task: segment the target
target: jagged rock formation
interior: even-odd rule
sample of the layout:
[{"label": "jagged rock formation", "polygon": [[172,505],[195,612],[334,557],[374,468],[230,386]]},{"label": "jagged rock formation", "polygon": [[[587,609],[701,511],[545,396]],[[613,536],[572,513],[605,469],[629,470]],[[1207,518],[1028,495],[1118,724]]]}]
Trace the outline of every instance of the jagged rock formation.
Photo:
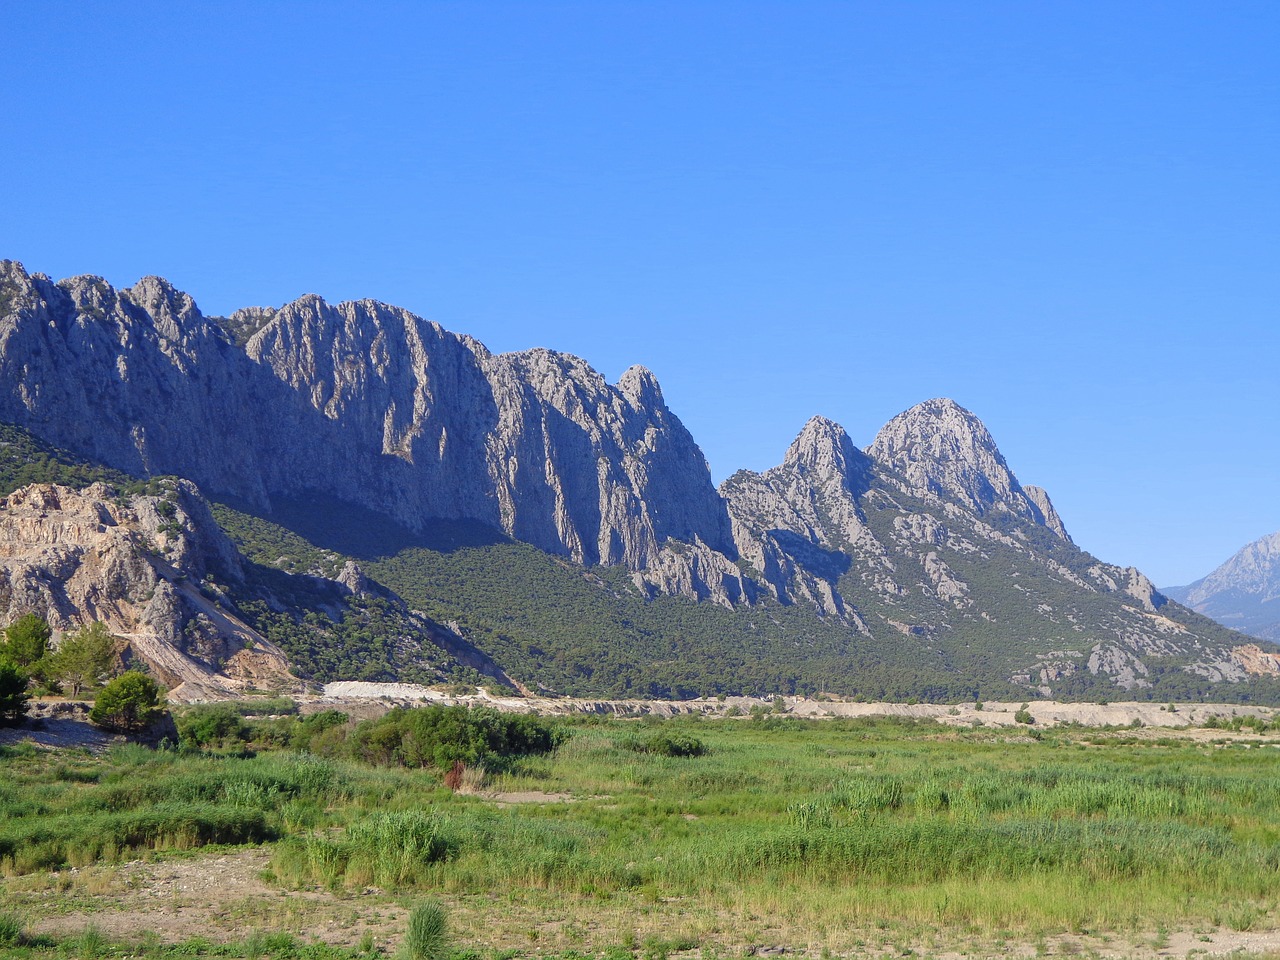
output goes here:
[{"label": "jagged rock formation", "polygon": [[1141,572],[1100,563],[1076,548],[1045,491],[1020,485],[981,421],[952,401],[937,398],[918,405],[891,420],[863,454],[839,426],[819,417],[808,423],[779,466],[760,474],[741,471],[723,484],[739,552],[780,601],[807,601],[873,636],[887,629],[921,641],[925,658],[941,657],[957,667],[973,658],[1008,662],[1008,679],[1047,695],[1088,677],[1106,677],[1125,690],[1151,686],[1151,658],[1177,662],[1197,675],[1238,680],[1245,674],[1230,634],[1217,635],[1169,604]]},{"label": "jagged rock formation", "polygon": [[103,621],[114,635],[128,643],[121,652],[126,660],[138,658],[168,687],[190,682],[200,686],[233,687],[256,684],[288,688],[297,687],[280,649],[240,619],[226,599],[225,585],[244,578],[237,552],[220,530],[190,483],[176,480],[160,494],[123,500],[101,483],[81,491],[44,483],[23,488],[0,501],[0,619],[7,623],[31,611],[45,618],[55,631],[55,643],[66,632],[93,621]]},{"label": "jagged rock formation", "polygon": [[865,633],[866,626],[858,612],[847,603],[835,585],[857,560],[861,573],[876,582],[886,583],[891,568],[878,541],[870,532],[859,500],[867,490],[871,474],[871,461],[855,447],[842,427],[822,417],[812,418],[788,450],[780,466],[759,474],[741,470],[722,485],[721,492],[728,502],[739,553],[779,600],[807,599],[825,613],[846,620]]},{"label": "jagged rock formation", "polygon": [[[1271,651],[1242,646],[1241,638],[1166,600],[1139,571],[1104,564],[1076,547],[1044,489],[1020,485],[982,421],[949,399],[927,400],[891,420],[864,451],[837,424],[818,416],[807,423],[777,468],[738,472],[715,491],[702,454],[646,369],[633,366],[613,385],[576,357],[540,349],[501,355],[399,308],[368,300],[332,305],[311,294],[289,304],[206,319],[189,296],[153,276],[121,291],[92,276],[55,282],[0,260],[0,418],[92,460],[140,477],[177,474],[261,514],[310,498],[363,508],[421,535],[440,521],[473,521],[577,564],[624,567],[631,579],[589,575],[602,591],[613,591],[612,630],[663,653],[665,675],[673,686],[705,682],[681,665],[691,636],[706,638],[747,677],[787,677],[773,655],[821,658],[809,677],[847,676],[851,662],[890,664],[883,689],[907,689],[903,664],[916,660],[919,676],[985,678],[1047,695],[1086,696],[1102,685],[1161,690],[1192,680],[1235,681],[1270,671]],[[50,495],[21,493],[0,522],[18,522],[52,559],[15,551],[0,611],[47,610],[61,628],[99,614],[163,669],[205,669],[264,646],[218,597],[219,584],[245,581],[243,561],[215,529],[194,487],[178,484],[152,505],[50,494],[81,520],[41,529],[31,515]],[[337,553],[309,602],[332,615],[330,640],[365,643],[344,616],[395,634],[375,672],[399,673],[409,659],[440,653],[510,685],[503,665],[447,621],[468,611],[422,616]],[[549,649],[561,625],[543,620],[518,638],[510,606],[465,629],[528,663],[553,662],[563,678],[592,678],[593,625],[562,632],[564,649]],[[670,613],[662,622],[681,635],[669,644],[631,608],[672,594],[720,605],[724,620]],[[373,575],[406,578],[397,590],[410,597],[413,573],[390,561]],[[259,577],[242,595],[282,610]],[[174,650],[174,667],[142,649],[152,640]],[[290,655],[315,653],[305,636]],[[422,604],[439,602],[431,590],[415,590]],[[366,668],[346,649],[346,667]]]},{"label": "jagged rock formation", "polygon": [[917,405],[896,417],[883,427],[867,451],[870,457],[900,474],[902,490],[925,501],[953,501],[980,517],[993,510],[1045,525],[1066,540],[1066,532],[1044,490],[1033,487],[1034,494],[1028,494],[1013,475],[987,429],[977,417],[948,398],[936,398]]},{"label": "jagged rock formation", "polygon": [[1231,628],[1258,638],[1280,641],[1280,531],[1248,544],[1207,576],[1187,586],[1166,588],[1163,592],[1173,599]]},{"label": "jagged rock formation", "polygon": [[119,292],[95,276],[54,282],[11,261],[0,261],[0,419],[18,424],[55,443],[134,475],[179,474],[212,491],[268,507],[273,496],[317,491],[374,509],[416,529],[434,517],[477,520],[583,564],[621,564],[642,574],[653,566],[658,586],[682,583],[691,595],[730,602],[742,587],[724,584],[725,564],[715,564],[710,583],[678,552],[665,551],[668,540],[702,544],[733,562],[733,544],[728,517],[693,438],[666,406],[653,374],[636,366],[613,387],[579,359],[541,349],[502,356],[398,308],[371,301],[331,305],[309,294],[277,310],[239,311],[227,322],[204,318],[191,298],[155,276]]}]

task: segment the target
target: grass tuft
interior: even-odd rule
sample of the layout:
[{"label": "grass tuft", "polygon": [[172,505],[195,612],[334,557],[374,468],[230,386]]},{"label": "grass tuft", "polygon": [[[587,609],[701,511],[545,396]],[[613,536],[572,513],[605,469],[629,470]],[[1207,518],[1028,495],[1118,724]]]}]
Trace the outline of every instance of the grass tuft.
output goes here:
[{"label": "grass tuft", "polygon": [[447,933],[447,916],[444,908],[439,902],[432,900],[417,905],[411,912],[401,954],[402,960],[447,960],[450,952]]}]

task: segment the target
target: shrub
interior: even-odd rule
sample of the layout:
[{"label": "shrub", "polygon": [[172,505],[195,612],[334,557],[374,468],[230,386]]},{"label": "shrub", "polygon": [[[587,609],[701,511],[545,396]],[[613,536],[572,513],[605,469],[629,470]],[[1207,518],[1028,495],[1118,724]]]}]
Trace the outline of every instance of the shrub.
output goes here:
[{"label": "shrub", "polygon": [[20,918],[11,913],[0,913],[0,947],[15,947],[22,944],[24,937],[24,926]]},{"label": "shrub", "polygon": [[707,750],[701,740],[691,736],[678,734],[658,733],[645,738],[630,736],[621,739],[618,745],[625,749],[641,753],[672,757],[691,757],[702,756]]},{"label": "shrub", "polygon": [[447,772],[456,761],[468,766],[493,763],[515,756],[550,752],[563,740],[563,734],[552,722],[536,716],[503,714],[493,709],[435,705],[421,708],[393,710],[381,719],[359,724],[351,738],[353,752],[360,758],[374,763],[399,764],[409,767],[433,767]]},{"label": "shrub", "polygon": [[1015,722],[1029,725],[1035,722],[1034,717],[1025,706],[1016,712],[1014,716]]},{"label": "shrub", "polygon": [[136,670],[130,670],[108,682],[97,696],[89,717],[91,722],[110,729],[130,731],[146,729],[164,713],[164,696],[156,682],[146,675]]},{"label": "shrub", "polygon": [[195,707],[182,714],[176,721],[182,745],[194,747],[222,746],[231,742],[244,743],[250,739],[251,729],[242,717],[232,708],[219,704]]}]

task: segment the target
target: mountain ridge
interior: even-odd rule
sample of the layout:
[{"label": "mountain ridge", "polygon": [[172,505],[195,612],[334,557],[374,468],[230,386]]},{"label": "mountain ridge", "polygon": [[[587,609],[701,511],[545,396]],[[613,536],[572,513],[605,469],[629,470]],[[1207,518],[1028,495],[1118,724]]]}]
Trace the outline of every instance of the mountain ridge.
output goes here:
[{"label": "mountain ridge", "polygon": [[[537,582],[611,624],[603,634],[496,605],[456,580],[472,611],[487,610],[465,640],[516,679],[589,689],[594,660],[616,664],[633,683],[660,672],[668,689],[698,689],[701,664],[619,658],[605,647],[621,642],[660,658],[666,632],[687,618],[673,598],[723,611],[698,613],[696,630],[672,645],[686,658],[702,656],[691,638],[702,637],[739,676],[776,676],[783,685],[816,684],[815,656],[848,687],[854,663],[868,678],[890,663],[892,678],[914,669],[922,688],[951,689],[947,676],[980,678],[1034,695],[1086,695],[1108,687],[1159,695],[1204,681],[1241,683],[1274,667],[1270,659],[1236,653],[1242,639],[1167,601],[1140,572],[1103,563],[1076,547],[1043,488],[1021,485],[980,419],[946,397],[927,400],[891,419],[864,450],[834,421],[813,416],[769,471],[738,471],[716,489],[697,443],[665,403],[656,376],[632,366],[612,385],[580,358],[542,348],[501,355],[404,310],[371,299],[330,305],[313,293],[277,308],[247,308],[227,318],[205,318],[191,297],[156,277],[119,291],[95,276],[54,282],[0,260],[0,418],[83,456],[135,475],[180,474],[216,500],[239,503],[262,519],[308,497],[332,526],[359,508],[406,530],[387,534],[402,550],[375,548],[359,563],[411,604],[429,606],[437,623],[467,620],[469,612],[423,579],[428,568],[447,578],[464,557],[419,544],[439,523],[475,523],[579,566],[594,590],[612,594],[607,610],[532,555],[498,542],[469,549],[507,552]],[[480,554],[468,554],[473,574],[518,605],[518,591]],[[727,646],[728,637],[770,665],[763,674]],[[782,656],[789,642],[798,659],[793,672]]]},{"label": "mountain ridge", "polygon": [[1265,640],[1280,641],[1280,530],[1247,544],[1207,575],[1189,585],[1167,588],[1163,592],[1171,598],[1231,628]]}]

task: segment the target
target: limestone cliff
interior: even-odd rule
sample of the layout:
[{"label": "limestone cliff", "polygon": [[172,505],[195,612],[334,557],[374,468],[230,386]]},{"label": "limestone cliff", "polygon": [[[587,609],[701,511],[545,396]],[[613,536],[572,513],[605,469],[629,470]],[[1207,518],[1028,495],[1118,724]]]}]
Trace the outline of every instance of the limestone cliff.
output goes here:
[{"label": "limestone cliff", "polygon": [[[730,523],[698,446],[665,403],[653,374],[637,366],[612,386],[581,360],[544,349],[502,356],[400,309],[370,300],[332,305],[311,294],[275,310],[248,310],[218,323],[202,316],[192,299],[156,277],[119,292],[98,277],[79,277],[55,283],[10,261],[0,263],[0,416],[74,451],[139,476],[177,473],[207,489],[267,507],[272,497],[318,491],[377,511],[416,529],[432,518],[474,519],[576,562],[622,564],[635,571],[665,568],[646,581],[661,586],[681,555],[664,552],[667,541],[699,542],[734,562]],[[727,599],[719,573],[709,585],[690,567],[682,571],[691,594]]]}]

